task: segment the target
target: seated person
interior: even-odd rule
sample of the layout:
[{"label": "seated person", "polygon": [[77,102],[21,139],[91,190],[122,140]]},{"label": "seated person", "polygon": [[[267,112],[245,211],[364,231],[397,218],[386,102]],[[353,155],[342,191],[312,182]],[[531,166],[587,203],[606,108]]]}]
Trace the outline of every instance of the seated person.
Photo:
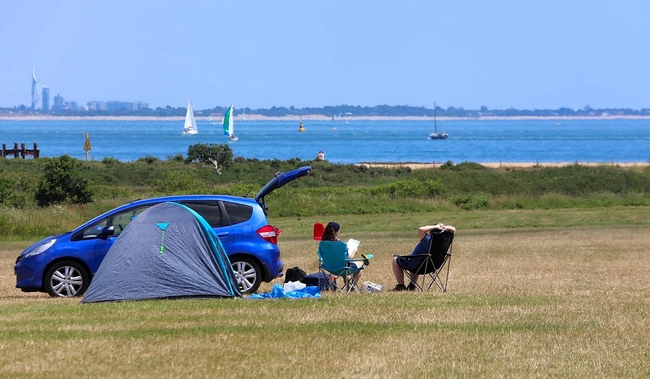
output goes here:
[{"label": "seated person", "polygon": [[[448,230],[455,234],[455,227],[440,223],[435,225],[428,225],[419,227],[418,231],[419,241],[411,254],[412,255],[428,254],[430,245],[431,237],[428,232],[433,230],[440,231]],[[392,269],[398,284],[394,287],[393,291],[415,290],[416,286],[413,282],[417,282],[418,276],[414,274],[411,281],[408,286],[408,287],[404,285],[404,273],[397,263],[397,257],[393,257],[392,264]]]},{"label": "seated person", "polygon": [[[350,259],[354,258],[357,252],[357,249],[347,250],[347,245],[345,242],[339,240],[340,229],[340,225],[335,222],[329,222],[325,227],[322,237],[321,242],[326,241],[330,241],[339,243],[346,246],[344,250],[348,251],[348,258]],[[356,262],[350,262],[350,267],[363,268],[363,262],[361,261]],[[360,276],[360,271],[358,271],[357,280]]]}]

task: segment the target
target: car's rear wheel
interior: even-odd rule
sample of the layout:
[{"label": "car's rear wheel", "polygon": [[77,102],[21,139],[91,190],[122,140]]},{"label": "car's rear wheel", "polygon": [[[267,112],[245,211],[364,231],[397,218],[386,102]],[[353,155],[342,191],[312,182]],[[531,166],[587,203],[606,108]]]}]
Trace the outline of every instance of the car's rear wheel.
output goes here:
[{"label": "car's rear wheel", "polygon": [[262,281],[262,272],[259,264],[252,258],[244,256],[238,256],[240,257],[231,258],[231,262],[240,290],[244,294],[250,294],[255,292],[259,287]]},{"label": "car's rear wheel", "polygon": [[48,293],[53,297],[71,297],[83,295],[87,289],[90,281],[88,271],[80,264],[73,261],[62,261],[54,264],[47,272],[44,278],[44,286]]}]

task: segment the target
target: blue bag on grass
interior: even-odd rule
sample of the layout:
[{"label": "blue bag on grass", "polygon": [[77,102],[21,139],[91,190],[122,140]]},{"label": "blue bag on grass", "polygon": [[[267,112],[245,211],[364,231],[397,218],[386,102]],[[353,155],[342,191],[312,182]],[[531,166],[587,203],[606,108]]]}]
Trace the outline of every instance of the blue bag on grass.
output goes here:
[{"label": "blue bag on grass", "polygon": [[[315,286],[319,287],[321,291],[329,291],[329,278],[324,272],[318,272],[307,275],[300,281],[308,286]],[[333,290],[337,290],[334,287]]]}]

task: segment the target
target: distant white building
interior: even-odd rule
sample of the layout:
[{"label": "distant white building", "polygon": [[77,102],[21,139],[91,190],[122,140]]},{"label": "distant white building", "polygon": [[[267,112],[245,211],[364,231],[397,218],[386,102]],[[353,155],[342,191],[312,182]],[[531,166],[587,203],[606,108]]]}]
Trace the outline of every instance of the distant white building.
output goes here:
[{"label": "distant white building", "polygon": [[107,110],[107,107],[106,102],[102,101],[89,101],[91,102],[87,102],[87,107],[89,111],[93,111],[94,110],[99,111],[103,111]]},{"label": "distant white building", "polygon": [[43,85],[42,90],[42,109],[46,112],[50,110],[50,91],[48,87]]},{"label": "distant white building", "polygon": [[36,111],[36,107],[39,101],[40,101],[39,86],[38,82],[35,75],[35,70],[33,66],[32,74],[31,95],[31,109]]}]

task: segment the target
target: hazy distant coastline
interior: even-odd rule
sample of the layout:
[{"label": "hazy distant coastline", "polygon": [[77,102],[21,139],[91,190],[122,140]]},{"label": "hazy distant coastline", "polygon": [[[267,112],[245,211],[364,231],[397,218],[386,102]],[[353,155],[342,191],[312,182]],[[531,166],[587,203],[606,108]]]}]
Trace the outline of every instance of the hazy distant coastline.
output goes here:
[{"label": "hazy distant coastline", "polygon": [[[1,115],[0,120],[5,121],[183,121],[185,117],[173,116],[73,116],[31,115],[16,114],[18,115]],[[323,115],[307,115],[303,116],[291,115],[276,117],[272,117],[253,114],[246,114],[246,121],[340,121],[432,121],[434,117],[420,116],[356,116],[336,117],[334,118]],[[610,115],[604,116],[601,115],[597,116],[502,116],[462,117],[437,117],[437,121],[472,120],[482,121],[501,120],[547,120],[551,121],[560,120],[604,120],[627,119],[650,119],[650,116],[618,115]],[[209,117],[196,116],[198,122],[210,122]],[[236,116],[235,120],[239,122],[245,122],[241,116]]]}]

